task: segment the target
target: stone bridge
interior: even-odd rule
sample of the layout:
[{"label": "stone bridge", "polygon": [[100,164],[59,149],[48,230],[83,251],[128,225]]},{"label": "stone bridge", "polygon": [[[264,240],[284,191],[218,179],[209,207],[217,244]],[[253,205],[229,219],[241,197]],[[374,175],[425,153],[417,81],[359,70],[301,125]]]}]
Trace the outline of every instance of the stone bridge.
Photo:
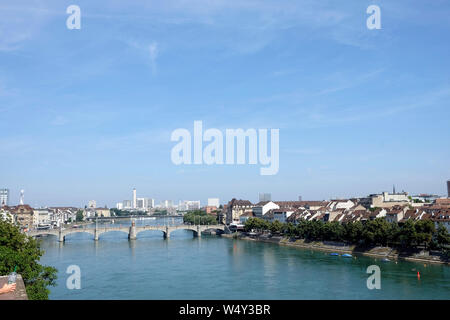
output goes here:
[{"label": "stone bridge", "polygon": [[162,231],[164,238],[170,238],[171,231],[180,230],[192,230],[194,237],[200,237],[202,232],[209,230],[221,230],[225,232],[225,225],[183,225],[185,224],[169,226],[168,225],[142,226],[135,226],[134,221],[130,227],[122,226],[114,227],[98,227],[97,222],[94,228],[75,228],[59,229],[35,230],[27,232],[26,234],[33,237],[43,235],[53,235],[57,236],[59,242],[65,242],[65,236],[74,233],[89,233],[93,235],[95,241],[99,241],[99,236],[104,233],[117,231],[120,232],[124,232],[128,234],[128,239],[135,240],[140,232],[151,230]]}]

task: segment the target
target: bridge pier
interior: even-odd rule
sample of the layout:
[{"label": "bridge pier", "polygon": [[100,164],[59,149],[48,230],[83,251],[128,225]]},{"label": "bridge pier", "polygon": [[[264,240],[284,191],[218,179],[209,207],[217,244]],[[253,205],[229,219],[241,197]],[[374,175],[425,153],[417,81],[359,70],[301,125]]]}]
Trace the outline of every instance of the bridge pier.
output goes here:
[{"label": "bridge pier", "polygon": [[194,237],[201,237],[201,231],[200,226],[197,226],[197,229],[194,233]]},{"label": "bridge pier", "polygon": [[165,228],[165,231],[163,235],[164,237],[164,239],[166,239],[170,238],[170,233],[169,228],[167,225]]},{"label": "bridge pier", "polygon": [[65,241],[65,237],[61,229],[59,231],[59,235],[58,240],[59,242],[63,242]]},{"label": "bridge pier", "polygon": [[137,236],[136,231],[136,227],[134,221],[133,222],[129,230],[129,232],[128,239],[131,240],[136,240]]}]

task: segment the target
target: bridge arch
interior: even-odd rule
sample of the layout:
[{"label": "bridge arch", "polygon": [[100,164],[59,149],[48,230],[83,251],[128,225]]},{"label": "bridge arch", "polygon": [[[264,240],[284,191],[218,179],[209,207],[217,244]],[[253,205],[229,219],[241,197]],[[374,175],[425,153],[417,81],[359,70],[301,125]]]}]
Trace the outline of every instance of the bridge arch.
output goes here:
[{"label": "bridge arch", "polygon": [[217,234],[221,234],[225,233],[224,228],[222,228],[215,226],[211,226],[213,227],[203,227],[201,230],[202,232],[213,231]]},{"label": "bridge arch", "polygon": [[[126,233],[127,235],[129,234],[129,230],[128,229],[126,230],[116,229],[118,230],[104,230],[98,229],[97,231],[97,235],[99,236],[103,234],[119,232],[120,233]],[[94,230],[94,232],[93,235],[95,232]]]},{"label": "bridge arch", "polygon": [[47,236],[53,236],[57,237],[59,236],[59,232],[48,232],[42,231],[44,232],[37,232],[29,233],[28,236],[30,236],[34,238],[38,237]]},{"label": "bridge arch", "polygon": [[64,231],[63,230],[62,235],[65,237],[69,235],[80,233],[85,233],[89,234],[94,235],[95,231],[93,230],[91,230],[93,231],[84,229],[82,230],[76,230]]},{"label": "bridge arch", "polygon": [[153,229],[146,229],[138,230],[136,231],[136,235],[137,237],[140,233],[152,231],[153,232],[161,232],[163,233],[163,237],[166,238],[167,238],[167,234],[165,230],[161,228],[155,228]]},{"label": "bridge arch", "polygon": [[199,235],[199,234],[198,230],[196,226],[182,225],[178,226],[169,228],[169,238],[173,232],[180,230],[185,230],[192,231],[194,237],[198,237]]},{"label": "bridge arch", "polygon": [[98,241],[101,235],[111,233],[125,233],[129,238],[129,233],[128,229],[119,229],[105,230],[97,229],[97,232],[94,231],[94,240],[97,241]]}]

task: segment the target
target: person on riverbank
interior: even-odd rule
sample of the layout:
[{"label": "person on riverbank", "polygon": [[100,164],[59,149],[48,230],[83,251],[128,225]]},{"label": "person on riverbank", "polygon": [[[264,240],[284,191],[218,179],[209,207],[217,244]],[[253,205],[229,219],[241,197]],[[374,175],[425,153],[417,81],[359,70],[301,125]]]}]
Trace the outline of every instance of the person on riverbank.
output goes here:
[{"label": "person on riverbank", "polygon": [[15,291],[16,287],[16,284],[14,283],[12,284],[3,284],[5,285],[1,288],[0,289],[0,294],[8,293],[11,292]]}]

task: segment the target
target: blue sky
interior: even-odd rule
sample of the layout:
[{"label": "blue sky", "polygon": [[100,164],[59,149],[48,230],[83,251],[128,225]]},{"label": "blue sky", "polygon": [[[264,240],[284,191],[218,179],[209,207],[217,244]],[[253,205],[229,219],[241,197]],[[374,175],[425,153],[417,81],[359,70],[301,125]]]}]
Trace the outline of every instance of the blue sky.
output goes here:
[{"label": "blue sky", "polygon": [[[32,205],[85,205],[90,198],[97,200],[98,205],[111,205],[131,197],[131,188],[137,188],[139,196],[177,200],[190,199],[205,202],[208,197],[219,197],[223,203],[234,197],[256,201],[259,192],[271,192],[273,199],[324,199],[365,195],[390,190],[393,184],[413,194],[424,192],[446,194],[445,181],[450,178],[450,102],[450,42],[450,3],[446,1],[380,1],[375,0],[335,1],[178,0],[160,1],[114,0],[28,1],[17,0],[0,2],[0,109],[1,131],[0,186],[11,189],[11,203],[17,203],[20,189],[25,189],[26,202]],[[170,152],[175,143],[170,141],[171,132],[178,128],[193,129],[193,120],[201,120],[206,128],[280,128],[280,170],[276,176],[260,176],[259,165],[232,166],[174,165],[170,159]],[[81,7],[81,30],[68,30],[66,9],[71,3]],[[368,30],[366,9],[371,3],[381,7],[381,30]]]}]

